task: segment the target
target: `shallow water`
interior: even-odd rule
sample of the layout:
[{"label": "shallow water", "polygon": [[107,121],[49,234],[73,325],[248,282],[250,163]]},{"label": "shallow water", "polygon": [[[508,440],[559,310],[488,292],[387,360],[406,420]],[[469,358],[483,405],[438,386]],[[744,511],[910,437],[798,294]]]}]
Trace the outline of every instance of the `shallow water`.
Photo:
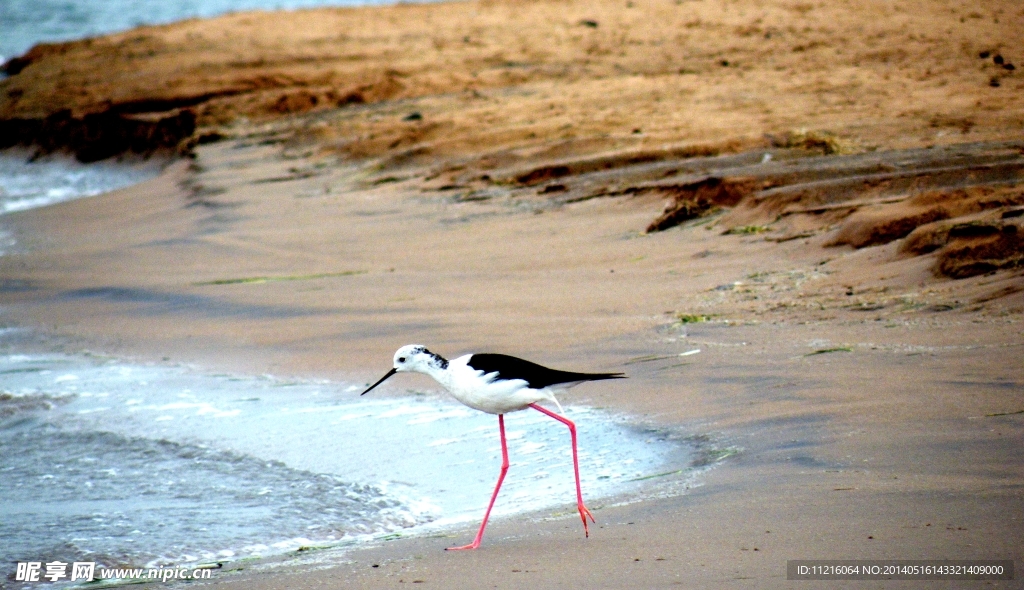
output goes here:
[{"label": "shallow water", "polygon": [[[61,560],[156,566],[276,554],[305,545],[356,542],[391,533],[411,534],[480,519],[501,464],[496,418],[433,395],[360,399],[361,385],[208,374],[180,367],[130,365],[110,358],[8,354],[0,357],[0,490],[0,562]],[[587,502],[640,491],[643,477],[685,468],[692,463],[692,451],[598,409],[568,406],[565,413],[578,424],[582,483]],[[495,508],[495,515],[563,506],[571,510],[575,495],[567,428],[535,411],[508,414],[506,426],[512,465]]]}]

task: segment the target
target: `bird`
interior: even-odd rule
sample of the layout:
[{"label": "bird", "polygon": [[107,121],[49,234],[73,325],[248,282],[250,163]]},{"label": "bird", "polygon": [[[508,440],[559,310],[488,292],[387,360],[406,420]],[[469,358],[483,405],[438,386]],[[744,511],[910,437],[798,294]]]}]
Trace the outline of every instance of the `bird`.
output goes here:
[{"label": "bird", "polygon": [[[509,462],[503,414],[532,408],[566,425],[570,432],[578,509],[584,528],[585,536],[589,538],[588,519],[597,522],[583,501],[579,472],[576,428],[574,422],[565,417],[562,408],[554,394],[582,382],[624,378],[624,373],[583,373],[557,370],[509,355],[489,353],[466,354],[450,361],[417,343],[400,347],[394,355],[392,369],[359,395],[365,395],[392,376],[401,372],[416,372],[428,375],[444,387],[460,402],[479,411],[497,415],[502,453],[502,463],[498,479],[478,531],[472,543],[446,550],[471,550],[479,547],[493,506],[509,467]],[[542,406],[538,402],[552,402],[558,409],[558,414]]]}]

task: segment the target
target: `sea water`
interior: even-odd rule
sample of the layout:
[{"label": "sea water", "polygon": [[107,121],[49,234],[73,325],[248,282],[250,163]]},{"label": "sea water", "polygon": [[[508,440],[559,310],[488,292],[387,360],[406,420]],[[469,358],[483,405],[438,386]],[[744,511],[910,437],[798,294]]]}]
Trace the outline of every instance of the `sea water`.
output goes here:
[{"label": "sea water", "polygon": [[[117,360],[83,356],[7,354],[0,356],[0,562],[94,561],[100,564],[155,567],[280,554],[302,546],[356,543],[390,534],[414,534],[479,521],[495,483],[501,459],[496,419],[436,394],[360,397],[363,384],[210,374],[185,367],[132,364]],[[568,406],[565,414],[578,425],[580,470],[585,498],[593,507],[610,498],[636,496],[651,475],[686,471],[694,458],[690,448],[598,408]],[[522,411],[505,416],[511,466],[493,515],[542,510],[575,514],[575,493],[568,428],[536,411]]]},{"label": "sea water", "polygon": [[145,181],[158,175],[165,161],[156,160],[129,163],[112,161],[83,164],[68,156],[57,154],[33,160],[25,150],[0,150],[0,215],[40,207],[73,199],[101,194]]}]

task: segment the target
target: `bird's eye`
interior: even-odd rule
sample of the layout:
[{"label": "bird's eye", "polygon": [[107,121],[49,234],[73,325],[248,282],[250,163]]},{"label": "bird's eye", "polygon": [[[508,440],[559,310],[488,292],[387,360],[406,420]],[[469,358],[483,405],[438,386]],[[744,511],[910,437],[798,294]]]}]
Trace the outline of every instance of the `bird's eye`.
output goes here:
[{"label": "bird's eye", "polygon": [[400,357],[398,360],[399,363],[404,363],[406,362],[406,358],[404,357]]}]

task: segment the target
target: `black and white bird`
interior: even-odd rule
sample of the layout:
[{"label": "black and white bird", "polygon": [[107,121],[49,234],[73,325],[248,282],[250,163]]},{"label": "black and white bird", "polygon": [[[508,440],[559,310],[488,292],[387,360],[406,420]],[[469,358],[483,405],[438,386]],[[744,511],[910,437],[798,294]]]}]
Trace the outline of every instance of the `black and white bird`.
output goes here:
[{"label": "black and white bird", "polygon": [[[479,547],[491,511],[509,466],[503,416],[506,413],[532,408],[566,425],[570,430],[576,484],[578,509],[584,526],[585,536],[589,536],[587,518],[594,522],[594,518],[583,502],[579,476],[576,429],[573,422],[561,415],[562,408],[553,394],[583,382],[625,377],[622,373],[581,373],[551,369],[529,361],[502,354],[468,354],[449,361],[419,345],[405,345],[394,354],[393,368],[383,377],[364,391],[362,396],[398,372],[416,372],[429,375],[448,390],[457,400],[470,407],[484,412],[498,415],[502,455],[501,472],[478,532],[472,544],[448,549],[452,550],[473,549]],[[539,402],[552,402],[560,410],[558,414],[539,405]]]}]

